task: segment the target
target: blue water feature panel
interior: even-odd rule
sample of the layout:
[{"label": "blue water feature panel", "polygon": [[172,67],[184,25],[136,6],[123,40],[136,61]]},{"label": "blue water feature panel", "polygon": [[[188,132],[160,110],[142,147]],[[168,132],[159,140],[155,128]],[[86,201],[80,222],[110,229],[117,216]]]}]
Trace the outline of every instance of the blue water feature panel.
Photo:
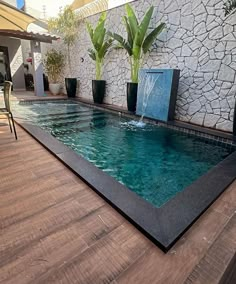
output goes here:
[{"label": "blue water feature panel", "polygon": [[159,120],[164,121],[169,121],[174,119],[175,107],[178,87],[180,70],[176,69],[141,69],[139,73],[139,81],[137,101],[136,114],[142,116]]}]

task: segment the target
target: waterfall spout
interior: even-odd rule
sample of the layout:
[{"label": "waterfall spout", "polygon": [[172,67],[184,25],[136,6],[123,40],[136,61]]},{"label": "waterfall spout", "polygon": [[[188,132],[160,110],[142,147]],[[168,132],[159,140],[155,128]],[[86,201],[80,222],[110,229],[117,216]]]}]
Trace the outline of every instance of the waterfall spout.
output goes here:
[{"label": "waterfall spout", "polygon": [[156,76],[147,76],[147,72],[142,78],[141,81],[144,80],[144,92],[142,106],[142,114],[140,120],[140,122],[143,122],[143,117],[145,116],[145,112],[147,107],[150,95],[152,92],[154,88],[155,84],[159,78],[160,75]]}]

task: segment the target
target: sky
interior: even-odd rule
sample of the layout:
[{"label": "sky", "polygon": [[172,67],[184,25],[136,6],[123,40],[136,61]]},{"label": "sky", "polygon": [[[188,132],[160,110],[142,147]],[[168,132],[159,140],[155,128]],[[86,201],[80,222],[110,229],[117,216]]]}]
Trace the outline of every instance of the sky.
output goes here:
[{"label": "sky", "polygon": [[17,4],[17,8],[21,9],[24,4],[24,0],[16,0]]}]

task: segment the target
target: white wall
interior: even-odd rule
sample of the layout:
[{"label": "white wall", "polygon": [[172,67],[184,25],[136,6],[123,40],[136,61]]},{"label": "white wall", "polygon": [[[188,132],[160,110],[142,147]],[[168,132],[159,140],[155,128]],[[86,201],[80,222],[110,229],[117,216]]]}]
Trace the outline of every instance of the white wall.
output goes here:
[{"label": "white wall", "polygon": [[24,70],[23,63],[23,59],[21,45],[21,41],[18,39],[11,38],[7,37],[4,37],[0,36],[0,46],[3,46],[8,47],[9,59],[10,63],[11,73],[14,90],[25,90]]}]

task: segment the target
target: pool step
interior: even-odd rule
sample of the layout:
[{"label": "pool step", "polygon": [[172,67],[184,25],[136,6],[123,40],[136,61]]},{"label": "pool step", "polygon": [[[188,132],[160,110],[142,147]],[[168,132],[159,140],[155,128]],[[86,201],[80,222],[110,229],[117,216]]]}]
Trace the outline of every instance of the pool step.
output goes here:
[{"label": "pool step", "polygon": [[102,115],[104,114],[96,113],[94,114],[78,114],[71,115],[60,117],[55,118],[57,117],[47,119],[39,120],[37,121],[41,124],[50,124],[57,123],[71,121],[79,119],[87,119],[91,117],[96,118],[98,116]]},{"label": "pool step", "polygon": [[92,129],[106,126],[111,120],[110,119],[106,121],[103,121],[97,120],[94,122],[88,121],[72,125],[69,127],[59,127],[56,129],[52,129],[51,132],[54,136],[61,135],[59,136],[67,135],[73,132],[75,133],[78,132],[84,132],[89,131]]},{"label": "pool step", "polygon": [[60,120],[64,119],[68,117],[72,117],[85,116],[85,115],[90,116],[97,113],[102,113],[100,112],[95,112],[90,110],[86,110],[84,111],[80,111],[64,113],[51,114],[43,116],[43,119],[40,114],[40,116],[38,120],[39,122],[43,121],[47,121]]},{"label": "pool step", "polygon": [[53,121],[52,123],[48,122],[42,123],[41,124],[42,127],[53,128],[57,128],[62,126],[66,126],[69,127],[74,124],[77,124],[81,122],[91,122],[102,119],[106,118],[108,117],[102,114],[103,115],[98,114],[100,115],[93,116],[93,118],[90,117],[92,116],[79,117],[81,116],[76,117],[72,117],[67,119],[65,119],[61,121]]}]

